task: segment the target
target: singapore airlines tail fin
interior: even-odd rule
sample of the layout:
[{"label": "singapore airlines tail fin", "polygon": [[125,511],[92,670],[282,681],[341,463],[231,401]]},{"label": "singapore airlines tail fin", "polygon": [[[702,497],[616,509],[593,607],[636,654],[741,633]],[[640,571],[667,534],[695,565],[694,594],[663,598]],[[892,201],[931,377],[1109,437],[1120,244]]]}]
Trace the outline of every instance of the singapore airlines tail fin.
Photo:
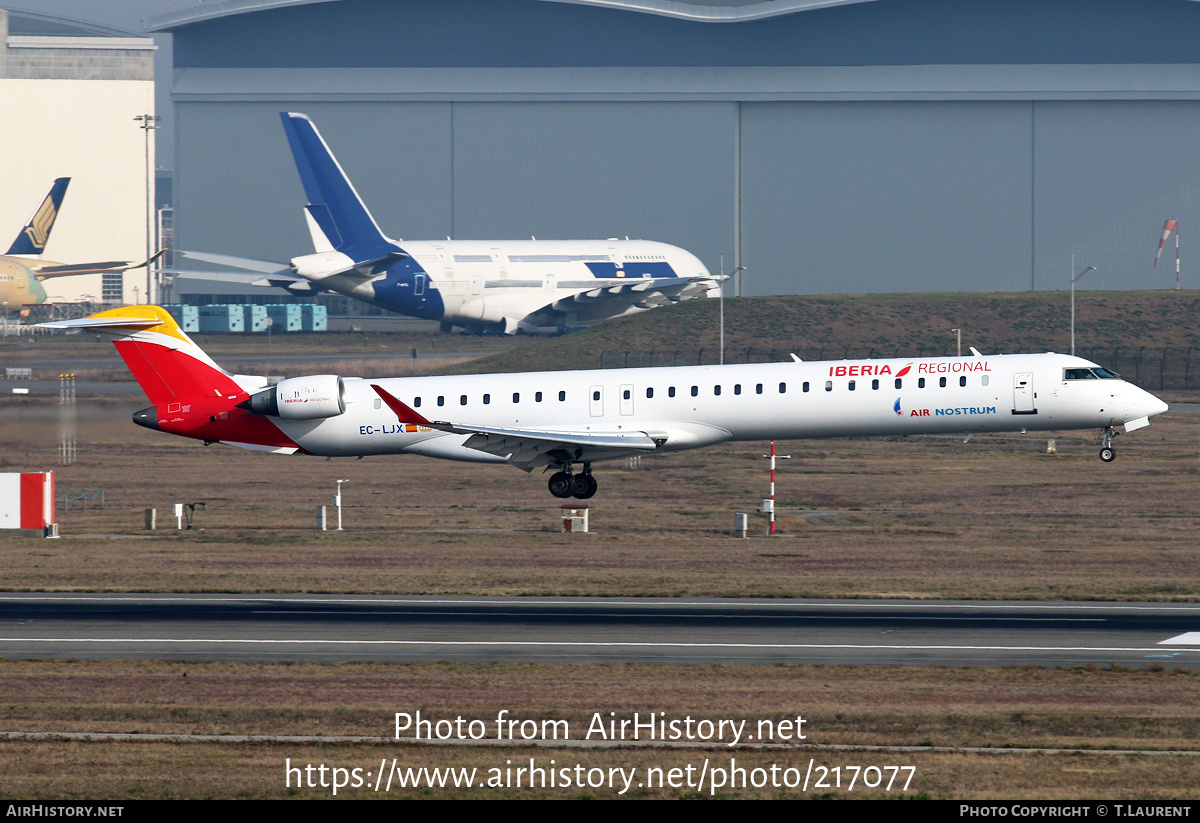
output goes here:
[{"label": "singapore airlines tail fin", "polygon": [[71,178],[63,177],[55,180],[51,188],[38,208],[7,251],[8,255],[28,257],[38,257],[43,253]]},{"label": "singapore airlines tail fin", "polygon": [[266,378],[231,374],[219,366],[187,336],[167,311],[156,305],[138,305],[109,310],[76,320],[58,321],[41,324],[43,328],[86,331],[109,335],[137,381],[153,404],[185,402],[207,398],[233,398],[265,388]]}]

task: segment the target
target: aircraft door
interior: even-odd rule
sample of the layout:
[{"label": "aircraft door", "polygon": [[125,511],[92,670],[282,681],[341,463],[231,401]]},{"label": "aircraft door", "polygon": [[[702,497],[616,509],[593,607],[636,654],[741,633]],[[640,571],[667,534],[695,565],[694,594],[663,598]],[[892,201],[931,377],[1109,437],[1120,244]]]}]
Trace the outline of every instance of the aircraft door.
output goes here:
[{"label": "aircraft door", "polygon": [[590,386],[589,392],[590,414],[595,417],[602,417],[604,412],[603,405],[603,387],[599,385]]},{"label": "aircraft door", "polygon": [[425,294],[426,280],[427,275],[423,273],[415,274],[414,283],[414,296],[421,296]]},{"label": "aircraft door", "polygon": [[1037,414],[1036,403],[1036,394],[1033,388],[1033,373],[1014,373],[1014,383],[1013,387],[1014,395],[1012,414]]},{"label": "aircraft door", "polygon": [[632,384],[624,384],[620,386],[620,413],[623,415],[632,415],[634,412],[634,399],[633,401],[634,387]]}]

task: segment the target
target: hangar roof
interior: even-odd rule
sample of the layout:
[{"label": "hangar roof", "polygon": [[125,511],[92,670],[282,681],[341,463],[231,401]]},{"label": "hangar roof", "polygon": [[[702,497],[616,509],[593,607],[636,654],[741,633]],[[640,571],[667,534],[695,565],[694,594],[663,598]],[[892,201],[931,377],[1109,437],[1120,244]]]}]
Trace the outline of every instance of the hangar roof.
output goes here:
[{"label": "hangar roof", "polygon": [[[700,22],[739,22],[763,19],[814,9],[857,4],[877,0],[539,0],[539,1],[609,8],[657,15]],[[336,2],[336,0],[224,0],[154,17],[147,31],[168,31],[193,23],[255,11],[318,3]]]}]

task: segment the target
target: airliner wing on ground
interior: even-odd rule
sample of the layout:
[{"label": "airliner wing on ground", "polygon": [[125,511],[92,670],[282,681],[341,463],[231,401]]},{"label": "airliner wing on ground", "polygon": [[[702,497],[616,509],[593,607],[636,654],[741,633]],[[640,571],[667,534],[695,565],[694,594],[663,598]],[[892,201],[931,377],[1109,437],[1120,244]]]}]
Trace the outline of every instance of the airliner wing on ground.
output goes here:
[{"label": "airliner wing on ground", "polygon": [[[697,297],[718,297],[721,277],[712,275],[694,255],[678,247],[659,242],[623,239],[573,240],[483,240],[395,241],[384,235],[312,121],[301,113],[280,113],[306,198],[305,215],[316,253],[291,259],[292,278],[313,289],[337,292],[398,313],[441,321],[444,331],[456,327],[475,332],[555,332],[588,326],[613,318]],[[279,286],[301,294],[298,285],[277,274],[257,279],[259,285]]]},{"label": "airliner wing on ground", "polygon": [[46,293],[40,281],[55,277],[100,273],[111,274],[144,267],[165,253],[161,251],[148,261],[137,263],[122,261],[112,261],[71,264],[54,263],[40,259],[47,244],[71,178],[57,178],[40,205],[18,235],[4,256],[0,256],[0,301],[13,308],[45,302]]},{"label": "airliner wing on ground", "polygon": [[555,497],[590,498],[598,490],[591,463],[636,454],[686,450],[731,441],[975,432],[1048,431],[1095,428],[1101,435],[1101,460],[1115,459],[1112,441],[1120,425],[1130,432],[1149,424],[1150,418],[1167,410],[1167,404],[1110,371],[1081,358],[1053,353],[964,357],[806,362],[395,378],[371,380],[335,375],[295,376],[268,387],[265,377],[232,374],[219,367],[158,306],[134,306],[102,312],[87,318],[43,324],[47,328],[107,333],[154,405],[134,414],[135,423],[155,430],[257,450],[325,456],[409,454],[472,462],[509,464],[522,469],[555,468],[548,485]]}]

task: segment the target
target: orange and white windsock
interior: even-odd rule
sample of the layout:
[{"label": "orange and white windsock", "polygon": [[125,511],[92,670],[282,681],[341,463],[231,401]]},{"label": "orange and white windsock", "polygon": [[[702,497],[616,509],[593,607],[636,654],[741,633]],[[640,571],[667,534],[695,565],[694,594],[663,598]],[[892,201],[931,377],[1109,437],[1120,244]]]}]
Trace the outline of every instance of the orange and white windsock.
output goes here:
[{"label": "orange and white windsock", "polygon": [[1176,230],[1177,226],[1177,221],[1168,219],[1165,222],[1160,242],[1153,266],[1156,267],[1160,256],[1167,240],[1172,232]]}]

